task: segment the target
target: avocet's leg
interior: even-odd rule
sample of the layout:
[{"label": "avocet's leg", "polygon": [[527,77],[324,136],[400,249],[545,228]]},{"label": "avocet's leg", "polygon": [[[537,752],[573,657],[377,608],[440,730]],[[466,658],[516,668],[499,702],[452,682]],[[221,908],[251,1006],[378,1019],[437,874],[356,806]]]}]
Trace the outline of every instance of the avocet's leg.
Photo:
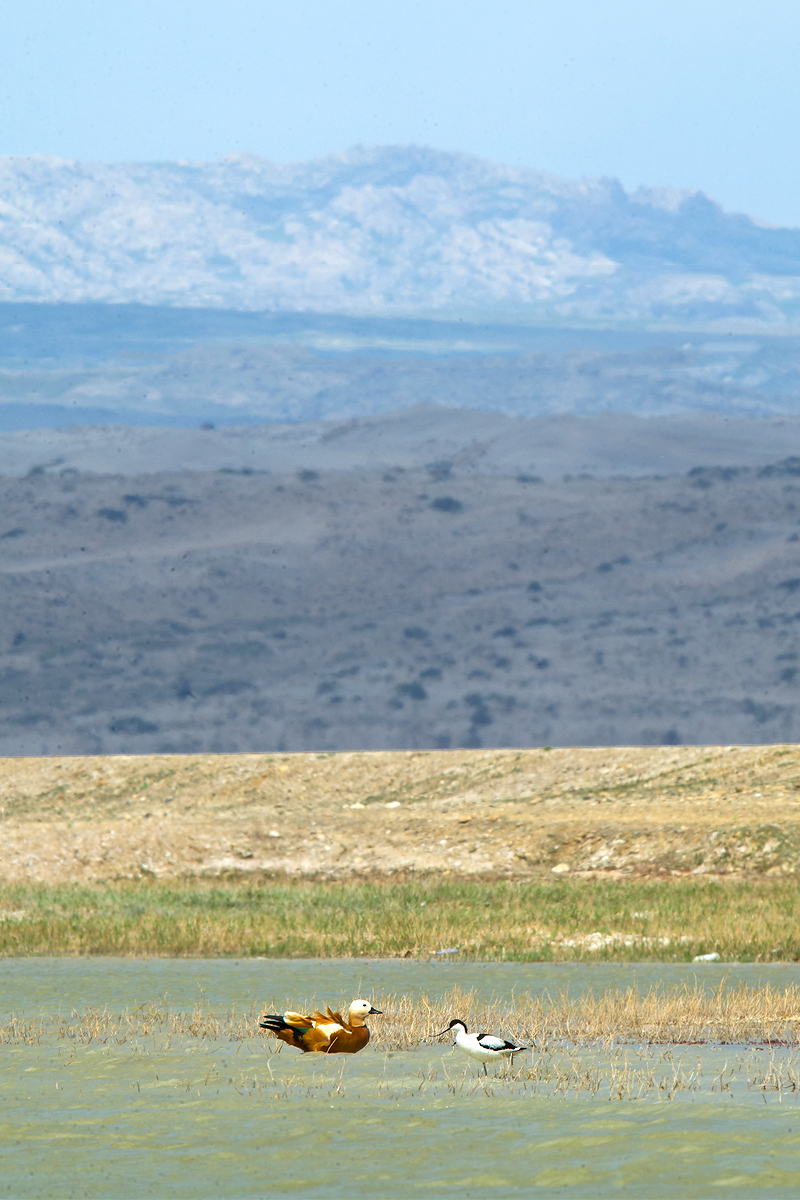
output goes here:
[{"label": "avocet's leg", "polygon": [[483,1069],[484,1075],[487,1075],[488,1074],[487,1070],[487,1066],[485,1062],[483,1064]]}]

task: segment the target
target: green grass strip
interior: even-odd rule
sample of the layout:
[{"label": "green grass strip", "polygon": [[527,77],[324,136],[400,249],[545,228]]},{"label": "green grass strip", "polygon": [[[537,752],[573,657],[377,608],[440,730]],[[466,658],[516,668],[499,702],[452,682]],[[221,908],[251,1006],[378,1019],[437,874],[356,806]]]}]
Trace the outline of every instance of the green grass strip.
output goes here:
[{"label": "green grass strip", "polygon": [[458,947],[463,958],[478,960],[556,961],[690,961],[695,955],[716,951],[727,961],[800,960],[800,882],[791,878],[755,882],[567,880],[539,883],[426,880],[406,883],[323,884],[275,882],[146,882],[61,886],[25,885],[0,887],[0,955],[100,955],[316,957],[428,955],[440,948]]}]

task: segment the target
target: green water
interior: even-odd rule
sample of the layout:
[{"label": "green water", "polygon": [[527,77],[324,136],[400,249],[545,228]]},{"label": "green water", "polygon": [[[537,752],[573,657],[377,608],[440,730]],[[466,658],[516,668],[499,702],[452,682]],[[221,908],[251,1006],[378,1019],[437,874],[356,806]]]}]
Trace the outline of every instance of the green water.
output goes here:
[{"label": "green water", "polygon": [[[485,996],[582,990],[698,980],[710,987],[740,982],[784,985],[800,981],[795,965],[690,967],[419,963],[26,959],[0,961],[0,1012],[47,1018],[32,1044],[16,1040],[0,1045],[0,1197],[224,1197],[282,1195],[308,1197],[498,1196],[630,1197],[795,1196],[800,1188],[800,1104],[792,1084],[798,1065],[792,1050],[748,1047],[634,1047],[576,1052],[564,1047],[518,1060],[513,1074],[499,1068],[484,1081],[476,1066],[443,1044],[386,1054],[371,1047],[356,1057],[302,1056],[262,1038],[140,1036],[97,1043],[58,1036],[58,1017],[102,1007],[113,1013],[164,1000],[172,1010],[257,1011],[265,1005],[395,992],[441,995],[457,984]],[[575,1085],[585,1072],[594,1072],[595,1091]],[[784,1086],[763,1086],[778,1077]]]}]

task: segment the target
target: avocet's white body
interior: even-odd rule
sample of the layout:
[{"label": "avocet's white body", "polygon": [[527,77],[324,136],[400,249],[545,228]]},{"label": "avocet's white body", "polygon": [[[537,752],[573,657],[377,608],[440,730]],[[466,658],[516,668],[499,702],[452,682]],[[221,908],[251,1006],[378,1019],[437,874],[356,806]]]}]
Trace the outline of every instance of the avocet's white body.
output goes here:
[{"label": "avocet's white body", "polygon": [[484,1072],[486,1074],[486,1064],[492,1061],[503,1060],[513,1060],[514,1055],[529,1048],[492,1034],[483,1034],[469,1033],[464,1021],[454,1020],[442,1034],[455,1029],[455,1045],[465,1053],[483,1064]]}]

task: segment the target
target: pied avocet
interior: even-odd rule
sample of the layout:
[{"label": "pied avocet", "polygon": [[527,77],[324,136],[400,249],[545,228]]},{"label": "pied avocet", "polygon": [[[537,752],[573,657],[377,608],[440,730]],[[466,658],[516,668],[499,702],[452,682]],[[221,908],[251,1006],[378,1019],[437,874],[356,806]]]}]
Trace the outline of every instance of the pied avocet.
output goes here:
[{"label": "pied avocet", "polygon": [[265,1014],[260,1021],[260,1027],[275,1035],[280,1040],[305,1052],[332,1053],[356,1053],[366,1046],[371,1036],[365,1022],[366,1015],[380,1015],[381,1010],[375,1009],[368,1001],[357,999],[351,1003],[346,1018],[327,1007],[325,1013],[316,1011],[308,1015],[290,1011],[281,1014]]},{"label": "pied avocet", "polygon": [[487,1073],[486,1064],[491,1061],[501,1059],[509,1059],[513,1062],[514,1054],[527,1050],[527,1047],[491,1034],[469,1034],[464,1020],[453,1019],[445,1030],[435,1036],[442,1036],[451,1030],[455,1030],[455,1045],[471,1057],[483,1063],[484,1074]]}]

